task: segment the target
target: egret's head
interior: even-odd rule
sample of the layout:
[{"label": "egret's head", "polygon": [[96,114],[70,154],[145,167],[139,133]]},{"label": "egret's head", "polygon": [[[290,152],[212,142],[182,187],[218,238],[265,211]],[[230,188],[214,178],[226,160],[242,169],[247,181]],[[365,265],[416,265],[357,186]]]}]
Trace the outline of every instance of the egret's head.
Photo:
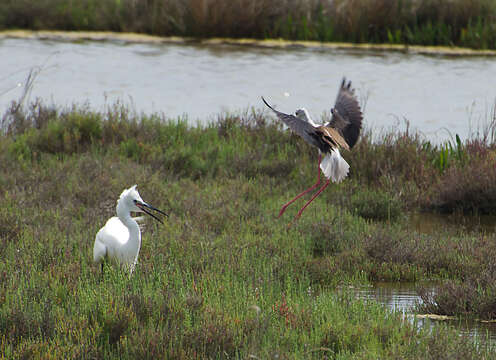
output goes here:
[{"label": "egret's head", "polygon": [[149,209],[156,211],[166,216],[168,216],[167,214],[143,201],[136,188],[137,186],[136,184],[128,189],[124,190],[121,194],[119,199],[117,202],[117,209],[118,213],[120,208],[127,212],[140,212],[145,213],[151,216],[162,223],[162,221],[148,210]]},{"label": "egret's head", "polygon": [[143,212],[136,204],[137,202],[144,203],[140,195],[137,190],[137,185],[133,185],[133,186],[129,188],[124,190],[121,194],[118,200],[118,204],[120,204],[124,206],[129,210],[127,211],[136,212]]},{"label": "egret's head", "polygon": [[308,111],[304,108],[300,108],[295,111],[295,116],[299,118],[301,120],[308,122],[310,122],[310,117]]}]

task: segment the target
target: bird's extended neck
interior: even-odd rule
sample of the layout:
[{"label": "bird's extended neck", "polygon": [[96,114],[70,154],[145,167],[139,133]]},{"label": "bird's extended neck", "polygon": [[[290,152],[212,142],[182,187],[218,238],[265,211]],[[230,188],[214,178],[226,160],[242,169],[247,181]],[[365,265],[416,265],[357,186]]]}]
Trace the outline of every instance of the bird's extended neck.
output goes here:
[{"label": "bird's extended neck", "polygon": [[299,117],[300,119],[305,121],[309,123],[313,126],[315,127],[320,126],[314,122],[310,116],[310,115],[306,108],[301,108],[301,114]]},{"label": "bird's extended neck", "polygon": [[139,226],[135,219],[131,217],[130,211],[124,206],[123,207],[119,202],[116,208],[116,212],[118,217],[124,225],[128,228],[129,232],[129,238],[127,242],[122,246],[130,253],[136,253],[135,262],[136,260],[140,249],[141,243],[141,234]]}]

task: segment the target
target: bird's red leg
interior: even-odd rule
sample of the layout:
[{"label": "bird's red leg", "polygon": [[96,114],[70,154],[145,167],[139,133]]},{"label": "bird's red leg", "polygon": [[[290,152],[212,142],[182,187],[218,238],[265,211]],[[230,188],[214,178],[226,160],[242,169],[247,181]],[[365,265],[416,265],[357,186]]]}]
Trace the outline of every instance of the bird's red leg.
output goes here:
[{"label": "bird's red leg", "polygon": [[320,168],[321,158],[322,156],[319,152],[318,172],[318,177],[317,181],[313,186],[299,194],[293,199],[287,203],[283,205],[278,216],[278,218],[282,216],[288,206],[307,193],[315,189],[321,182],[321,172]]},{"label": "bird's red leg", "polygon": [[293,222],[299,218],[305,209],[320,193],[329,185],[330,181],[331,180],[327,180],[325,184],[319,189],[307,203],[302,207],[293,220]]}]

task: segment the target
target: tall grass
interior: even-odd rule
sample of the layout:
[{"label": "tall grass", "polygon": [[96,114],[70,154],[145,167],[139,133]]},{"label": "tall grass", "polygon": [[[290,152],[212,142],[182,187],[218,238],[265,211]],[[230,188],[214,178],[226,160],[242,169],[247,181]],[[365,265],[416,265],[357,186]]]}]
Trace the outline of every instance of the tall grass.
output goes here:
[{"label": "tall grass", "polygon": [[481,49],[496,48],[496,6],[493,0],[454,0],[449,2],[429,0],[359,0],[313,1],[223,0],[219,1],[203,0],[157,0],[145,1],[123,0],[106,0],[102,1],[88,0],[73,2],[62,0],[5,0],[0,5],[0,28],[6,29],[13,28],[77,30],[95,30],[128,31],[161,35],[177,35],[199,37],[232,37],[279,38],[303,40],[359,42],[431,45],[456,45]]},{"label": "tall grass", "polygon": [[[27,112],[15,106],[3,118],[0,139],[0,293],[0,353],[6,358],[113,358],[117,359],[156,358],[188,359],[193,358],[329,358],[352,359],[442,358],[487,359],[495,357],[494,349],[479,347],[443,326],[425,332],[378,305],[357,300],[336,285],[379,279],[410,280],[438,277],[463,281],[467,276],[485,273],[494,257],[494,235],[479,237],[465,234],[441,233],[433,235],[414,234],[391,218],[370,222],[365,210],[355,211],[341,194],[361,193],[371,207],[391,206],[391,184],[376,177],[382,164],[388,164],[397,181],[408,181],[410,173],[390,159],[388,163],[381,160],[369,170],[353,174],[345,183],[334,186],[316,200],[292,230],[286,230],[287,219],[275,219],[280,204],[314,179],[313,154],[300,140],[256,112],[241,116],[227,115],[206,126],[192,127],[181,121],[164,119],[161,115],[139,116],[118,105],[102,112],[76,107],[63,110],[35,104]],[[122,189],[137,182],[141,195],[171,214],[165,225],[146,223],[138,266],[131,278],[107,263],[103,278],[99,267],[92,264],[92,249],[95,233],[115,211],[115,202]],[[397,147],[406,154],[423,148],[392,136],[389,145],[368,143],[365,136],[360,144],[362,156],[376,159],[387,153],[388,146]],[[424,158],[430,160],[436,153],[430,148]],[[359,207],[359,196],[351,203]],[[433,173],[441,174],[433,164]],[[296,208],[287,211],[294,216]]]}]

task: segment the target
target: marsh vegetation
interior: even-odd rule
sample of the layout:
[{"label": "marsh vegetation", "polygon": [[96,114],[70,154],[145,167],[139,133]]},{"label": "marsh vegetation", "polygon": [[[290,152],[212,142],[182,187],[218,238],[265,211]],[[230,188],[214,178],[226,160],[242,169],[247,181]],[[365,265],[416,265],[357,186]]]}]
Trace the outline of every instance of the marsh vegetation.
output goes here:
[{"label": "marsh vegetation", "polygon": [[[406,131],[378,135],[366,130],[353,152],[343,154],[351,165],[349,180],[331,187],[311,205],[293,228],[287,230],[287,223],[299,208],[288,209],[285,219],[275,219],[281,204],[315,179],[315,155],[310,148],[259,111],[222,115],[207,125],[190,126],[183,120],[169,119],[160,114],[139,115],[118,104],[99,112],[85,107],[57,108],[34,102],[27,108],[14,105],[2,117],[0,143],[0,253],[0,350],[6,357],[123,358],[246,358],[251,355],[260,358],[364,358],[487,359],[495,357],[494,348],[476,345],[443,326],[424,331],[381,306],[356,299],[339,286],[372,281],[419,281],[438,278],[444,284],[434,297],[425,293],[425,311],[494,320],[496,234],[442,229],[430,234],[411,232],[404,219],[411,211],[429,211],[495,213],[496,196],[494,127],[489,124],[483,136],[466,140],[457,139],[436,145]],[[147,222],[137,269],[132,277],[108,265],[103,278],[92,262],[92,246],[96,232],[113,213],[119,192],[137,182],[141,194],[171,215],[164,225]]]},{"label": "marsh vegetation", "polygon": [[198,0],[183,1],[177,0],[157,0],[145,1],[123,0],[88,0],[73,2],[62,0],[5,0],[0,5],[0,29],[12,28],[72,30],[102,30],[124,32],[135,32],[167,36],[175,35],[197,37],[230,37],[275,38],[343,42],[462,46],[480,49],[496,48],[496,6],[493,0],[454,0],[449,2],[429,0],[357,0],[313,1],[226,0],[220,1]]}]

